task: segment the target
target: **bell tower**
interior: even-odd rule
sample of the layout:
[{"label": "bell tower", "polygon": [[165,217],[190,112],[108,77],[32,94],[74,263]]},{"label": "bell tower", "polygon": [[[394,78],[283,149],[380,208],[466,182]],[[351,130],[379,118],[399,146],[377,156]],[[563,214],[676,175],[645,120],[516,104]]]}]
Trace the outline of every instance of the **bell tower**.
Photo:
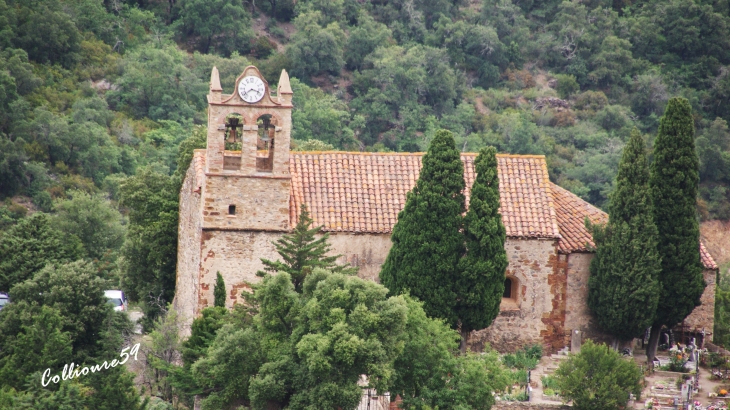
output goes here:
[{"label": "bell tower", "polygon": [[291,178],[289,171],[289,157],[291,126],[292,92],[287,71],[282,70],[276,93],[271,93],[268,83],[255,66],[248,66],[236,80],[235,87],[231,94],[223,94],[217,67],[212,69],[208,102],[208,126],[205,168],[206,182],[202,191],[203,207],[202,229],[285,231],[289,230],[289,201]]}]

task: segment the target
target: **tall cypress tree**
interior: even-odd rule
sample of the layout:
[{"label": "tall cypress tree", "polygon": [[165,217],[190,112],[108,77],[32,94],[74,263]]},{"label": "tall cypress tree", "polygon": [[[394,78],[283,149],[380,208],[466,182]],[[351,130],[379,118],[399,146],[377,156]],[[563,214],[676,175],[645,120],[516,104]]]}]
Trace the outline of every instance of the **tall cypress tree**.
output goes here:
[{"label": "tall cypress tree", "polygon": [[214,288],[214,307],[225,307],[226,290],[224,280],[220,272],[217,272],[216,282]]},{"label": "tall cypress tree", "polygon": [[643,335],[654,319],[659,296],[658,277],[661,267],[657,246],[657,229],[654,223],[649,188],[649,169],[643,140],[638,130],[634,129],[623,152],[616,180],[616,187],[610,198],[610,218],[607,226],[590,226],[597,246],[596,252],[590,266],[588,305],[594,314],[600,327],[618,339],[624,341]]},{"label": "tall cypress tree", "polygon": [[429,316],[443,318],[453,326],[457,319],[455,310],[456,296],[452,285],[458,276],[458,263],[464,252],[464,240],[461,232],[463,213],[465,209],[463,165],[451,131],[438,130],[422,160],[423,167],[416,185],[408,195],[404,209],[400,212],[391,236],[392,246],[380,273],[381,281],[394,295],[407,292],[424,302],[424,309]]},{"label": "tall cypress tree", "polygon": [[683,321],[700,302],[700,298],[705,286],[699,252],[699,226],[696,206],[699,178],[699,162],[694,143],[694,126],[691,107],[685,98],[673,98],[668,101],[665,113],[660,122],[658,133],[655,143],[654,158],[651,166],[650,187],[654,209],[654,218],[659,234],[658,248],[661,259],[661,272],[659,278],[661,292],[656,317],[652,327],[650,342],[647,348],[647,357],[651,362],[656,352],[661,326],[671,327]]},{"label": "tall cypress tree", "polygon": [[[299,220],[292,233],[283,236],[274,243],[276,250],[284,261],[273,261],[262,258],[261,260],[265,267],[263,271],[256,272],[257,276],[264,277],[268,272],[272,273],[281,271],[286,272],[290,275],[296,291],[301,293],[301,287],[306,276],[316,268],[326,269],[334,273],[355,274],[357,269],[349,265],[337,265],[336,261],[341,255],[326,256],[330,251],[330,246],[328,242],[329,233],[321,233],[322,226],[312,227],[313,221],[309,214],[306,204],[302,204]],[[322,236],[317,238],[318,234]]]},{"label": "tall cypress tree", "polygon": [[459,277],[454,286],[457,299],[456,314],[461,326],[461,351],[465,352],[468,336],[471,331],[488,327],[497,316],[504,291],[505,272],[508,262],[505,247],[506,231],[499,212],[500,200],[496,153],[495,147],[482,148],[474,163],[476,178],[471,189],[469,209],[465,216],[463,232],[465,239],[466,253],[459,263]]}]

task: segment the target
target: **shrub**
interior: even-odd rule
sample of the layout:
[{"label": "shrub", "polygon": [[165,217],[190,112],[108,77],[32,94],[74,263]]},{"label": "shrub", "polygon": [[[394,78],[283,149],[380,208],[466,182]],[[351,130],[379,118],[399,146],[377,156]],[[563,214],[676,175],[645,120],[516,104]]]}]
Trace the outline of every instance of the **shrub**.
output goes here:
[{"label": "shrub", "polygon": [[541,377],[542,384],[544,389],[550,389],[554,390],[558,388],[558,386],[557,379],[553,376],[545,375]]},{"label": "shrub", "polygon": [[580,87],[574,75],[557,74],[555,77],[557,81],[556,90],[562,99],[566,99],[575,93],[580,91]]},{"label": "shrub", "polygon": [[518,369],[534,369],[542,356],[542,346],[537,344],[525,347],[513,354],[505,354],[502,359],[503,363],[506,367]]},{"label": "shrub", "polygon": [[604,345],[598,345],[588,340],[581,348],[580,353],[570,355],[568,359],[562,362],[555,373],[561,395],[567,400],[573,400],[575,410],[590,409],[616,410],[625,408],[631,392],[638,398],[641,392],[642,373],[634,361],[623,359],[619,353]]}]

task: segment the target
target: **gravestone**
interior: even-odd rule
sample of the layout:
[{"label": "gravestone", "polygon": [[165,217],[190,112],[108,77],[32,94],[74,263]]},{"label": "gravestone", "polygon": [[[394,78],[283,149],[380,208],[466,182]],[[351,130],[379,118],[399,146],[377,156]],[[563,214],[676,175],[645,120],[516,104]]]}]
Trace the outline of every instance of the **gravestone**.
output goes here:
[{"label": "gravestone", "polygon": [[571,352],[574,353],[579,353],[580,351],[582,339],[582,332],[579,330],[573,330],[572,334],[571,335]]}]

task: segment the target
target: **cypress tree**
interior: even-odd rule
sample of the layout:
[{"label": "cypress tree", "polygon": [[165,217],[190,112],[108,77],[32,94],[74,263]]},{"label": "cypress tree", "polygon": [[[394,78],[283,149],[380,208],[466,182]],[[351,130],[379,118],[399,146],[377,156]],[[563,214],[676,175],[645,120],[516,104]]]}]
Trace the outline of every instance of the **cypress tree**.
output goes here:
[{"label": "cypress tree", "polygon": [[[322,226],[312,227],[313,221],[309,214],[306,204],[302,204],[298,222],[292,233],[283,236],[274,243],[276,249],[283,261],[273,261],[262,258],[261,260],[265,267],[263,271],[257,272],[257,276],[264,277],[267,273],[273,273],[281,271],[287,272],[290,276],[297,292],[301,294],[301,287],[306,276],[316,268],[321,268],[334,273],[355,274],[357,269],[348,265],[337,265],[335,260],[342,255],[325,256],[331,250],[328,241],[329,233],[321,233]],[[320,239],[315,237],[321,235]]]},{"label": "cypress tree", "polygon": [[696,208],[696,201],[699,179],[699,162],[694,143],[694,126],[690,104],[685,98],[673,98],[668,101],[665,113],[660,122],[655,145],[653,162],[651,166],[650,187],[654,209],[654,219],[659,233],[658,248],[661,259],[661,271],[659,277],[661,292],[656,317],[653,324],[647,355],[649,362],[654,358],[662,325],[671,327],[683,321],[700,302],[700,298],[705,286],[699,252],[699,226]]},{"label": "cypress tree", "polygon": [[214,307],[225,307],[225,303],[226,293],[225,284],[222,275],[218,271],[216,281],[214,288]]},{"label": "cypress tree", "polygon": [[458,276],[458,263],[464,252],[464,240],[461,231],[463,214],[465,209],[463,165],[451,132],[439,129],[422,159],[422,169],[415,187],[408,193],[405,207],[399,214],[391,236],[392,246],[380,273],[381,282],[394,294],[409,293],[424,302],[424,309],[429,316],[443,318],[451,325],[456,325],[456,295],[452,286]]},{"label": "cypress tree", "polygon": [[471,189],[469,209],[464,218],[463,232],[465,239],[466,253],[459,263],[460,276],[454,285],[457,299],[456,314],[461,326],[461,352],[465,352],[468,336],[471,331],[488,327],[497,316],[504,291],[505,272],[508,262],[504,245],[506,233],[499,210],[500,200],[495,147],[482,148],[474,163],[476,178]]},{"label": "cypress tree", "polygon": [[607,226],[588,226],[592,230],[597,249],[590,266],[588,304],[601,328],[623,342],[642,335],[654,319],[659,296],[658,274],[661,268],[657,245],[657,229],[654,223],[649,188],[649,171],[644,142],[638,130],[634,129],[623,152],[616,180],[616,187],[610,198],[610,218]]}]

